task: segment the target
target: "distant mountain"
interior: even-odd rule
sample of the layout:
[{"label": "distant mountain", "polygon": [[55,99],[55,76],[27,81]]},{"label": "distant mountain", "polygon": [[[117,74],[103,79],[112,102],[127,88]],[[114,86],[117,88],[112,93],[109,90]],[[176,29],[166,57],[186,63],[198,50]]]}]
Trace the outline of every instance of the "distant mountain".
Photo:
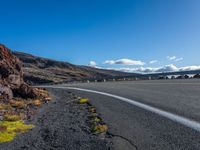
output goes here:
[{"label": "distant mountain", "polygon": [[161,76],[168,76],[183,75],[191,75],[200,74],[200,70],[193,70],[189,71],[185,71],[171,72],[161,73],[149,74],[143,75],[147,77],[148,76],[149,77],[150,76],[156,78],[160,77]]},{"label": "distant mountain", "polygon": [[57,83],[76,81],[89,80],[98,80],[116,78],[133,78],[137,77],[139,79],[147,79],[151,76],[152,79],[157,79],[161,76],[174,75],[198,74],[200,74],[200,70],[191,71],[171,72],[166,73],[144,74],[128,73],[117,71],[112,70],[102,69],[86,66],[82,66],[76,65],[66,62],[58,61],[46,58],[44,58],[20,52],[13,52],[13,54],[19,58],[22,62],[23,64],[24,80],[28,83],[32,85],[36,84]]},{"label": "distant mountain", "polygon": [[54,83],[85,80],[88,79],[98,79],[118,77],[124,77],[135,76],[139,74],[128,73],[110,70],[101,69],[85,66],[74,65],[67,62],[55,61],[55,60],[39,57],[24,53],[20,52],[13,52],[13,54],[19,58],[22,62],[23,64],[24,78],[27,83],[32,84]]}]

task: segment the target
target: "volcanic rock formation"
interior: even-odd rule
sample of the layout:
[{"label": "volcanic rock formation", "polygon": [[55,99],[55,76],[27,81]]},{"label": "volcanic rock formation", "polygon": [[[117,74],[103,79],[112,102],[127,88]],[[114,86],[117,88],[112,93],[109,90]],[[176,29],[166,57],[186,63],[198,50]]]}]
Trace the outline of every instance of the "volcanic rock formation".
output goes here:
[{"label": "volcanic rock formation", "polygon": [[2,99],[6,100],[10,99],[14,96],[17,96],[25,98],[32,98],[36,97],[36,94],[33,89],[26,84],[23,79],[22,63],[20,61],[17,57],[13,55],[9,49],[4,46],[5,45],[0,44],[0,99]]}]

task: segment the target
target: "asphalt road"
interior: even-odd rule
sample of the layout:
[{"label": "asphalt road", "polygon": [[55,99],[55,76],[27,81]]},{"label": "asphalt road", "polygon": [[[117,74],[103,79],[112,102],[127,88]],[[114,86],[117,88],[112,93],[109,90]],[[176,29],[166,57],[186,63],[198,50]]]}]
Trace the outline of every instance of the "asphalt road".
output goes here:
[{"label": "asphalt road", "polygon": [[[73,91],[78,95],[90,98],[91,102],[97,107],[98,112],[100,112],[104,121],[108,124],[110,133],[117,135],[113,142],[116,149],[123,150],[130,149],[131,145],[130,144],[134,145],[132,149],[147,150],[200,150],[200,132],[191,127],[186,126],[182,123],[177,122],[163,116],[158,113],[152,112],[148,110],[120,100],[116,98],[95,93],[69,89],[65,89],[68,91]],[[158,108],[159,110],[190,119],[194,121],[198,124],[200,121],[200,80],[169,80],[163,81],[137,81],[94,83],[86,83],[66,85],[57,85],[57,87],[75,87],[109,93],[112,94],[133,100],[154,108]],[[119,136],[120,136],[127,140],[120,139]]]}]

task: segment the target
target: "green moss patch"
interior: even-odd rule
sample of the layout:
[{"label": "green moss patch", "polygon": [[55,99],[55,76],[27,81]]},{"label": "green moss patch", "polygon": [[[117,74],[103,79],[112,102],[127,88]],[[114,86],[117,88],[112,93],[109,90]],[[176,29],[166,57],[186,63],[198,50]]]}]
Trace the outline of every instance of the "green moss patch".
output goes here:
[{"label": "green moss patch", "polygon": [[88,122],[90,127],[91,133],[98,135],[98,134],[101,135],[99,134],[103,135],[100,133],[104,133],[106,134],[108,130],[108,126],[105,124],[100,116],[97,112],[96,108],[91,104],[88,98],[84,98],[78,97],[77,99],[77,96],[70,92],[68,92],[71,96],[72,99],[76,99],[74,100],[77,101],[78,104],[86,104],[87,106],[88,113],[87,118],[88,116]]},{"label": "green moss patch", "polygon": [[0,132],[0,143],[9,142],[13,140],[17,134],[24,133],[33,128],[35,127],[32,125],[28,125],[23,122],[25,121],[19,120],[17,121],[0,121],[0,129],[3,129]]},{"label": "green moss patch", "polygon": [[12,132],[11,133],[5,132],[0,132],[0,143],[3,143],[12,141],[16,135],[16,133]]},{"label": "green moss patch", "polygon": [[26,132],[31,129],[35,127],[32,125],[24,124],[26,123],[22,120],[26,120],[29,116],[34,114],[36,111],[35,109],[40,106],[44,103],[46,103],[52,99],[49,95],[48,91],[44,89],[38,88],[34,88],[34,90],[37,94],[37,98],[35,99],[24,99],[17,97],[15,97],[6,102],[2,101],[0,103],[0,113],[3,118],[3,121],[0,121],[0,143],[9,142],[11,141],[19,134]]},{"label": "green moss patch", "polygon": [[89,99],[85,98],[80,98],[79,100],[79,104],[88,104],[89,103]]}]

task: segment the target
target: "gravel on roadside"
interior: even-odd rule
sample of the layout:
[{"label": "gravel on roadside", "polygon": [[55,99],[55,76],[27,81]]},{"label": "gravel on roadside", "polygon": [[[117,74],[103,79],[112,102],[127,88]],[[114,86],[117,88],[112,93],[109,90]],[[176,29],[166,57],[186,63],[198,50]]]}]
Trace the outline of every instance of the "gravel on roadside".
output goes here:
[{"label": "gravel on roadside", "polygon": [[32,130],[26,133],[20,135],[15,138],[12,142],[8,143],[0,144],[0,150],[112,150],[112,143],[110,137],[102,138],[101,136],[93,134],[91,131],[91,128],[88,123],[88,119],[89,113],[87,108],[87,104],[78,104],[72,100],[75,98],[69,93],[65,90],[59,89],[49,89],[50,94],[52,94],[53,100],[48,104],[43,106],[38,112],[29,122],[37,126]]}]

